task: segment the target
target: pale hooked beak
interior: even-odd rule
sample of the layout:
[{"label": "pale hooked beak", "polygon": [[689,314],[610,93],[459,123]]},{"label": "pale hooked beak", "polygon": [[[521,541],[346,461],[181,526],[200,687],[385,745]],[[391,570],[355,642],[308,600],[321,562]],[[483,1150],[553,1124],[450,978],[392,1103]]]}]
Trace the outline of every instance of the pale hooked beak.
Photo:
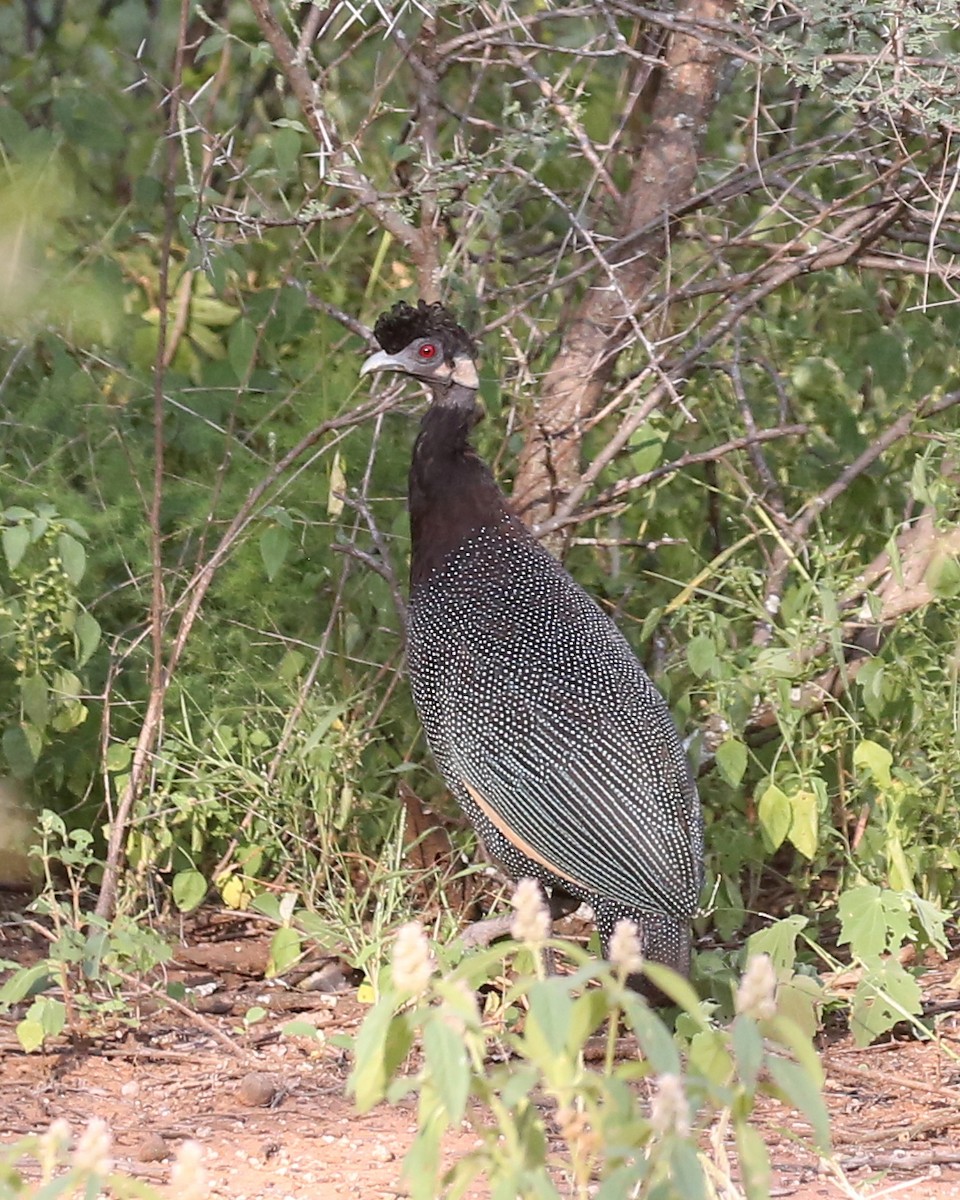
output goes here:
[{"label": "pale hooked beak", "polygon": [[360,367],[359,376],[362,377],[370,373],[397,368],[396,358],[383,350],[379,350],[367,358]]}]

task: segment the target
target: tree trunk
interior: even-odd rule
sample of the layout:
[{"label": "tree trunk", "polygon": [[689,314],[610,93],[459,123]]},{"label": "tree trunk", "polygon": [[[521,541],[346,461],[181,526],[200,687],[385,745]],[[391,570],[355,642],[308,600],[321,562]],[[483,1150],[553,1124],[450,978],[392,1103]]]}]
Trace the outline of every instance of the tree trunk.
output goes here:
[{"label": "tree trunk", "polygon": [[[620,240],[662,218],[658,232],[612,255],[608,270],[583,297],[568,324],[560,349],[545,378],[538,407],[530,420],[513,493],[514,506],[528,524],[536,525],[552,515],[581,474],[580,454],[585,423],[595,411],[621,351],[631,343],[630,320],[652,279],[658,274],[668,243],[670,210],[688,196],[696,180],[700,143],[716,101],[723,51],[689,33],[673,32],[665,42],[660,84],[654,95],[649,127],[634,168],[619,229]],[[725,20],[733,7],[731,0],[681,0],[676,16],[689,22]]]}]

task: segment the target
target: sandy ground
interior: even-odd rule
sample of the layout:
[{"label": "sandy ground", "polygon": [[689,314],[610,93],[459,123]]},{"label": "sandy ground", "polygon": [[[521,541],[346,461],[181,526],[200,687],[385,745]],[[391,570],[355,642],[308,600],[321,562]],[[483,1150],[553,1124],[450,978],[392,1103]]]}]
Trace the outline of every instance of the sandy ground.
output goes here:
[{"label": "sandy ground", "polygon": [[[359,1200],[402,1197],[401,1164],[416,1129],[413,1105],[381,1106],[359,1117],[344,1094],[349,1061],[330,1038],[356,1032],[366,1010],[351,986],[330,994],[294,990],[263,980],[268,938],[234,915],[217,914],[199,921],[170,976],[212,988],[198,1013],[176,1011],[146,997],[140,1027],[98,1033],[77,1046],[62,1040],[42,1054],[23,1054],[15,1037],[16,1013],[0,1017],[0,1143],[44,1129],[61,1116],[79,1130],[93,1115],[104,1119],[112,1132],[117,1168],[163,1188],[170,1180],[170,1154],[187,1138],[200,1142],[213,1196],[246,1200],[355,1196]],[[845,1037],[833,1039],[823,1050],[828,1079],[826,1089],[836,1153],[834,1166],[824,1165],[804,1145],[805,1122],[773,1101],[762,1101],[756,1124],[770,1150],[775,1172],[773,1195],[805,1200],[858,1196],[910,1200],[960,1200],[960,1016],[949,1012],[936,1020],[931,1041],[897,1038],[860,1050]],[[37,950],[10,918],[0,922],[0,957],[30,962]],[[706,1131],[704,1143],[718,1164],[735,1160],[732,1139],[722,1127]],[[325,1040],[281,1038],[280,1028],[293,1018],[312,1022]],[[446,1141],[449,1162],[473,1148],[475,1136],[468,1122]],[[959,964],[954,961],[924,977],[941,999]],[[256,1004],[268,1010],[268,1017],[247,1029],[242,1017]]]}]

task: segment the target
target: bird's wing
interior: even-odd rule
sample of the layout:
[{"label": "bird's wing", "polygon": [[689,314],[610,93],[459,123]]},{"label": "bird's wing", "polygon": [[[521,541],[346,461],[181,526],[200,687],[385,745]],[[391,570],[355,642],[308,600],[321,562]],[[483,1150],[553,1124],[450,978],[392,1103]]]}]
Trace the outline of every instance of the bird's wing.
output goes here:
[{"label": "bird's wing", "polygon": [[665,704],[638,667],[632,688],[619,679],[619,706],[613,710],[599,687],[593,695],[557,676],[535,694],[508,669],[489,670],[489,659],[477,668],[493,679],[485,694],[499,709],[497,722],[477,721],[469,706],[450,694],[445,709],[451,767],[488,818],[521,850],[560,877],[627,905],[686,916],[696,909],[701,877],[701,819],[696,790]]}]

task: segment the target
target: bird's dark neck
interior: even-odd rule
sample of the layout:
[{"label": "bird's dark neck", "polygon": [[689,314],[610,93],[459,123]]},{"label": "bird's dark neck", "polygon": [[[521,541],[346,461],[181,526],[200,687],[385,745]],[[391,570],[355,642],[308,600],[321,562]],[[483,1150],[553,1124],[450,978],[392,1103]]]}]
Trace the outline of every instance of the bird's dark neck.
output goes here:
[{"label": "bird's dark neck", "polygon": [[511,512],[490,470],[470,444],[469,435],[478,419],[478,411],[470,393],[467,403],[434,402],[423,419],[413,453],[409,479],[409,505],[412,537],[411,588],[423,581],[467,538],[482,527],[501,527],[508,536],[527,537],[526,530]]}]

